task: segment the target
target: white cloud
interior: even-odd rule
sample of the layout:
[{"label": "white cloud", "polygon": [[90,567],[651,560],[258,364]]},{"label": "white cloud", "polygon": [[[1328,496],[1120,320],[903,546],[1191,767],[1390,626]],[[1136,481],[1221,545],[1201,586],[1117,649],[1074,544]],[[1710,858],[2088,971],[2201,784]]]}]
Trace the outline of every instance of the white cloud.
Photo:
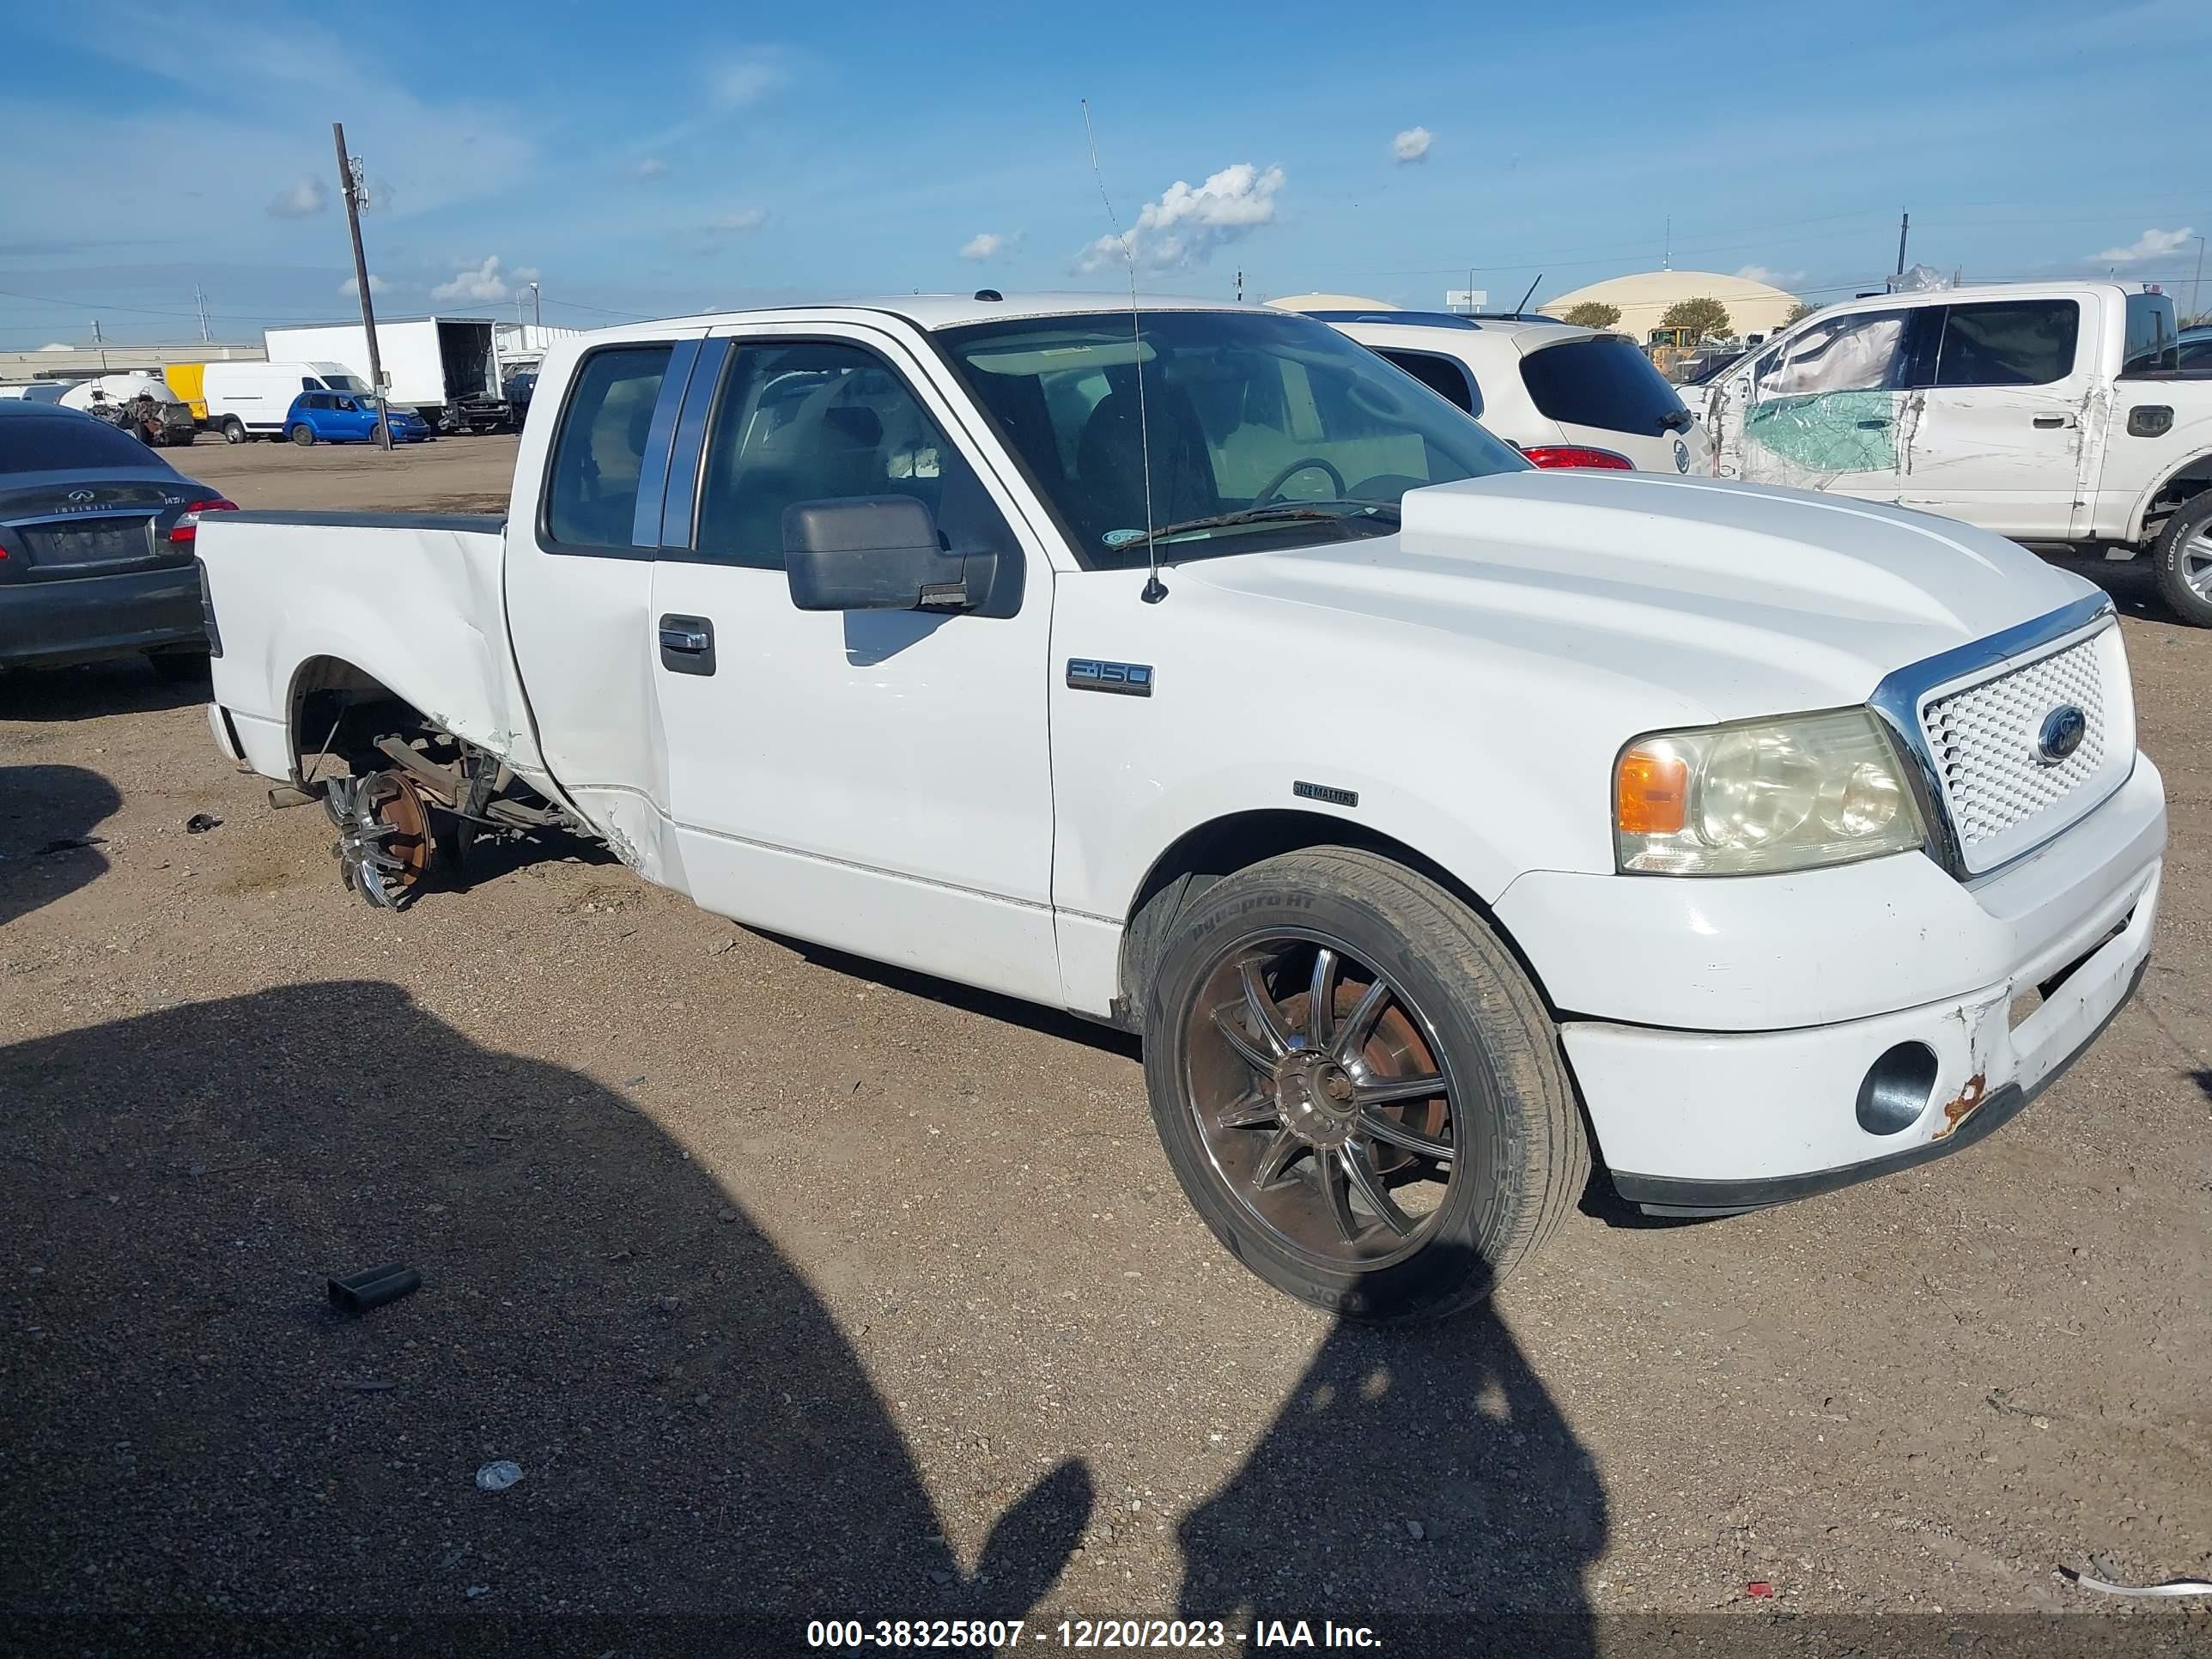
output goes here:
[{"label": "white cloud", "polygon": [[[371,273],[368,278],[369,290],[372,296],[386,293],[392,285],[379,274]],[[349,276],[339,285],[338,291],[343,297],[357,298],[359,294],[357,279]]]},{"label": "white cloud", "polygon": [[748,234],[762,228],[768,222],[769,215],[765,210],[758,207],[750,207],[722,215],[709,222],[708,228],[713,231],[734,234]]},{"label": "white cloud", "polygon": [[1740,277],[1780,289],[1787,289],[1797,283],[1803,281],[1808,273],[1803,270],[1781,271],[1754,264],[1742,266],[1734,274]]},{"label": "white cloud", "polygon": [[670,170],[668,162],[659,155],[646,157],[635,163],[632,171],[636,179],[649,180],[666,176]]},{"label": "white cloud", "polygon": [[1085,248],[1077,259],[1077,270],[1088,273],[1128,258],[1139,268],[1153,271],[1204,264],[1218,247],[1241,239],[1275,219],[1277,194],[1285,181],[1279,166],[1261,170],[1249,163],[1238,163],[1211,174],[1196,188],[1179,179],[1158,201],[1145,204],[1133,228],[1119,236],[1103,236]]},{"label": "white cloud", "polygon": [[975,234],[959,249],[959,258],[973,261],[986,261],[1009,249],[1017,239],[1005,234],[987,232]]},{"label": "white cloud", "polygon": [[39,349],[45,352],[65,352],[76,349],[67,343],[54,342],[42,346]]},{"label": "white cloud", "polygon": [[303,218],[321,212],[328,204],[329,194],[327,187],[318,177],[304,176],[286,187],[268,204],[265,210],[270,216],[283,219]]},{"label": "white cloud", "polygon": [[2185,227],[2174,230],[2147,228],[2133,245],[2124,247],[2108,248],[2094,256],[2097,261],[2125,264],[2160,258],[2174,253],[2196,238],[2193,228]]},{"label": "white cloud", "polygon": [[787,82],[789,75],[779,54],[767,51],[753,51],[724,61],[709,72],[709,85],[714,100],[726,109],[746,107]]},{"label": "white cloud", "polygon": [[1433,142],[1433,134],[1424,126],[1416,125],[1396,134],[1391,142],[1392,152],[1399,164],[1419,162],[1425,160]]},{"label": "white cloud", "polygon": [[[499,301],[509,297],[512,291],[498,256],[488,256],[477,268],[460,270],[452,280],[431,289],[429,298],[434,301],[460,300],[480,301]],[[524,283],[530,279],[518,272],[514,274]]]}]

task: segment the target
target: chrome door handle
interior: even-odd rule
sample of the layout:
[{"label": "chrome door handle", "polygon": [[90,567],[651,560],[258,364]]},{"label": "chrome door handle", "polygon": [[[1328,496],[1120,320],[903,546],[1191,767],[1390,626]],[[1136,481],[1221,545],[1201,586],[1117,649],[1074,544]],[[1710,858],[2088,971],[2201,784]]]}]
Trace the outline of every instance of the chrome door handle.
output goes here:
[{"label": "chrome door handle", "polygon": [[710,618],[665,613],[657,621],[659,662],[663,667],[674,673],[712,677],[716,672],[714,627]]}]

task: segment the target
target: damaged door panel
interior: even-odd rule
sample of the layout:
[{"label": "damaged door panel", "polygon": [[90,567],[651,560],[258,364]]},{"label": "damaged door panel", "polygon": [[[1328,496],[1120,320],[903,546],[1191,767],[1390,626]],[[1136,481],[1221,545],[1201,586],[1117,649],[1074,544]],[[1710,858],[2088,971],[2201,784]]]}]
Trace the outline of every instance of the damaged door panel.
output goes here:
[{"label": "damaged door panel", "polygon": [[[1735,376],[1715,399],[1718,441],[1733,474],[1749,482],[1820,490],[1890,503],[1898,499],[1900,474],[1899,429],[1916,357],[1910,349],[1915,314],[1901,308],[1844,314],[1802,330],[1760,356],[1747,375]],[[1730,396],[1741,400],[1740,413],[1723,412]]]},{"label": "damaged door panel", "polygon": [[2090,500],[2086,435],[2101,428],[2094,366],[2097,325],[2077,299],[2052,296],[1928,307],[1917,314],[1931,339],[1931,370],[1911,395],[1911,431],[1903,470],[1902,504],[1944,513],[2026,541],[2060,542],[2072,535]]}]

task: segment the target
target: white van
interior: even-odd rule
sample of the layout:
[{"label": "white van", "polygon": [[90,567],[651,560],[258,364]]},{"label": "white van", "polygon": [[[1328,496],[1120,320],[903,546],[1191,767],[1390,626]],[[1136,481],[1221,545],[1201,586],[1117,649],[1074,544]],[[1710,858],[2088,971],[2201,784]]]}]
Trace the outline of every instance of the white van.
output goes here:
[{"label": "white van", "polygon": [[288,413],[301,392],[324,390],[368,394],[368,383],[339,363],[326,362],[234,362],[207,363],[202,385],[210,427],[220,430],[228,443],[242,443],[253,437],[280,438],[284,434]]}]

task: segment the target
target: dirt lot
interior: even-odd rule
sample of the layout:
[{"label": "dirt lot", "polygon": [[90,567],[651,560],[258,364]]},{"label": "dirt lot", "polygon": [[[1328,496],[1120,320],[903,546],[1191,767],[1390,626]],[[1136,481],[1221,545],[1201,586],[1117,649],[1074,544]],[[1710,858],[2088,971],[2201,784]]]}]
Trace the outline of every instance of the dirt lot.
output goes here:
[{"label": "dirt lot", "polygon": [[[1152,1137],[1132,1047],[1070,1020],[744,933],[576,846],[521,850],[396,919],[340,890],[319,811],[275,811],[211,747],[196,697],[131,665],[0,684],[0,1535],[9,1648],[42,1648],[39,1617],[144,1621],[112,1645],[211,1644],[240,1615],[452,1619],[477,1637],[526,1612],[616,1618],[543,1651],[799,1650],[807,1618],[1140,1613],[1383,1620],[1401,1653],[1536,1610],[1558,1651],[1629,1652],[1733,1634],[1762,1652],[1820,1638],[1878,1653],[2044,1629],[1985,1617],[2086,1609],[2124,1647],[2212,1641],[2203,1612],[2120,1610],[2054,1577],[2062,1561],[2136,1582],[2212,1571],[2212,639],[2166,621],[2136,568],[2112,577],[2173,820],[2160,934],[2142,995],[2059,1088],[1969,1154],[1821,1200],[1717,1223],[1639,1224],[1596,1188],[1556,1245],[1481,1318],[1408,1337],[1338,1327],[1268,1291],[1226,1258],[1182,1202]],[[246,505],[497,507],[512,440],[451,440],[391,461],[366,450],[198,449],[174,459]],[[423,1289],[356,1322],[325,1310],[322,1277],[391,1261],[419,1267]],[[631,1615],[751,1613],[753,1636],[720,1647]],[[283,1645],[348,1644],[355,1626],[308,1623]],[[507,1458],[525,1472],[509,1491],[478,1490],[478,1467]]]}]

